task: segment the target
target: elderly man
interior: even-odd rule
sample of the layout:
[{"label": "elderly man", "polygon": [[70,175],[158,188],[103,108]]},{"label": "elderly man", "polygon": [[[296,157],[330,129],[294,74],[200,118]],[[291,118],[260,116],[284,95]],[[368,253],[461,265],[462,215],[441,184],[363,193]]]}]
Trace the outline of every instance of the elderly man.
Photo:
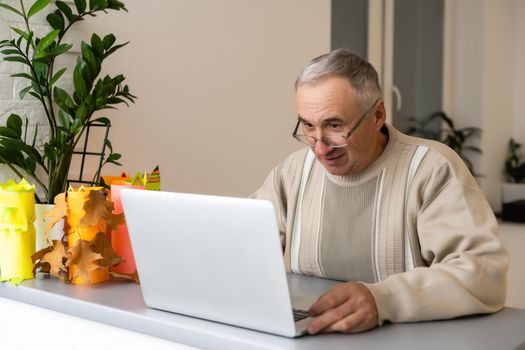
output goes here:
[{"label": "elderly man", "polygon": [[347,50],[339,49],[314,59],[303,69],[296,81],[296,102],[298,118],[292,137],[308,146],[290,156],[273,170],[254,197],[272,200],[277,211],[286,267],[292,272],[345,281],[323,295],[309,310],[313,319],[307,328],[310,334],[325,332],[362,332],[380,325],[385,321],[404,322],[450,318],[463,315],[495,312],[503,307],[506,293],[507,254],[497,236],[498,226],[492,211],[474,179],[456,153],[441,143],[407,136],[385,123],[386,113],[375,69],[363,59]]}]

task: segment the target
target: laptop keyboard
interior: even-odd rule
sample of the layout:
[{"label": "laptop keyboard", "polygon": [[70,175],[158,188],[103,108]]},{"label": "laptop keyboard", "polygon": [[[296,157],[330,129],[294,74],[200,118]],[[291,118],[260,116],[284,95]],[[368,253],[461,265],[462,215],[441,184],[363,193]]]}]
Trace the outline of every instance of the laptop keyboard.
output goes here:
[{"label": "laptop keyboard", "polygon": [[293,309],[294,321],[295,322],[297,322],[306,318],[310,316],[309,315],[308,311],[297,309]]}]

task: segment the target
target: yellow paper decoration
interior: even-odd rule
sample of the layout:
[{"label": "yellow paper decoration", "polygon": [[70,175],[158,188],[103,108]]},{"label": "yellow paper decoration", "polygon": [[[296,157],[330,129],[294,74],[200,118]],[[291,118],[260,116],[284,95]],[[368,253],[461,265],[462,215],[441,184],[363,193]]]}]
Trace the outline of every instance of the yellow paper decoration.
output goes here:
[{"label": "yellow paper decoration", "polygon": [[0,281],[9,280],[16,285],[25,279],[32,279],[33,275],[32,271],[33,267],[31,256],[35,251],[35,230],[34,226],[35,216],[34,185],[30,185],[24,178],[18,184],[10,178],[6,183],[0,186]]},{"label": "yellow paper decoration", "polygon": [[[160,191],[160,172],[158,164],[151,173],[147,173],[147,171],[143,171],[145,173],[137,172],[134,177],[130,179],[127,179],[122,183],[135,186],[145,186],[147,190],[153,190]],[[115,184],[117,183],[112,183]]]}]

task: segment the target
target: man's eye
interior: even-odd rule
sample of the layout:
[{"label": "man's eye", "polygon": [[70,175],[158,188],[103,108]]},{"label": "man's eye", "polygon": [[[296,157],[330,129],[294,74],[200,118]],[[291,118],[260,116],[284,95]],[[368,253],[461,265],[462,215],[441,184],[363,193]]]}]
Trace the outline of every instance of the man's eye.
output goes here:
[{"label": "man's eye", "polygon": [[330,123],[329,125],[328,123],[328,128],[331,129],[338,130],[342,128],[342,125],[338,123]]},{"label": "man's eye", "polygon": [[302,123],[304,127],[309,129],[313,128],[313,124],[309,123],[310,122],[303,121]]}]

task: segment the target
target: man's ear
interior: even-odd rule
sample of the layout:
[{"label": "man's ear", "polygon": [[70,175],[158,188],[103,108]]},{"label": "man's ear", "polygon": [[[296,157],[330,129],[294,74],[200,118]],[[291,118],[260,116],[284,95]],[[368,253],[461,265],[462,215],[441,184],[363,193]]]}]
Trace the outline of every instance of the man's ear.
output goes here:
[{"label": "man's ear", "polygon": [[384,105],[384,101],[381,99],[378,103],[375,109],[374,115],[375,121],[375,127],[378,132],[381,128],[382,128],[386,121],[386,110]]}]

